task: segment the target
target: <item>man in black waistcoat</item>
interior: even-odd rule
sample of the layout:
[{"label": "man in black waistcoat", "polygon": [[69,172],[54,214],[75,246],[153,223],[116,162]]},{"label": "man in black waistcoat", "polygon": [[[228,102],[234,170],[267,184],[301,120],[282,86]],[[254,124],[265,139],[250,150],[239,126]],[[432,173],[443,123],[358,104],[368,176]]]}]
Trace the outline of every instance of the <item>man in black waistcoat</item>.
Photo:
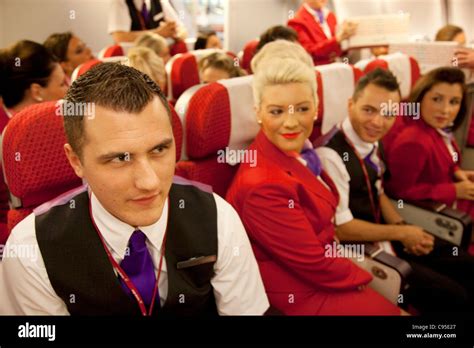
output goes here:
[{"label": "man in black waistcoat", "polygon": [[5,249],[14,250],[20,246],[27,246],[33,252],[3,259],[3,278],[5,297],[1,299],[0,312],[12,314],[131,315],[154,315],[163,316],[263,314],[269,306],[256,261],[244,228],[235,210],[219,196],[201,189],[182,179],[174,178],[176,151],[171,122],[171,113],[165,96],[149,77],[132,68],[114,63],[102,63],[76,80],[69,90],[62,108],[67,141],[65,152],[73,169],[87,184],[40,207],[14,228]]},{"label": "man in black waistcoat", "polygon": [[[394,75],[389,71],[378,69],[369,73],[360,79],[348,104],[348,117],[343,122],[317,141],[317,152],[324,168],[336,184],[340,197],[335,219],[337,235],[342,242],[375,242],[385,251],[408,261],[414,270],[409,280],[410,286],[407,292],[407,302],[414,305],[421,313],[440,311],[459,311],[472,309],[474,268],[473,258],[462,251],[454,257],[452,245],[435,238],[417,226],[407,225],[390,202],[383,189],[383,179],[389,174],[385,167],[383,147],[380,141],[395,123],[396,107],[400,101],[399,85]],[[468,274],[472,279],[465,280]]]},{"label": "man in black waistcoat", "polygon": [[184,40],[186,37],[186,31],[182,22],[178,14],[171,4],[169,0],[112,0],[110,4],[108,23],[108,31],[112,36],[116,43],[125,42],[134,42],[143,32],[154,32],[171,41],[177,39]]}]

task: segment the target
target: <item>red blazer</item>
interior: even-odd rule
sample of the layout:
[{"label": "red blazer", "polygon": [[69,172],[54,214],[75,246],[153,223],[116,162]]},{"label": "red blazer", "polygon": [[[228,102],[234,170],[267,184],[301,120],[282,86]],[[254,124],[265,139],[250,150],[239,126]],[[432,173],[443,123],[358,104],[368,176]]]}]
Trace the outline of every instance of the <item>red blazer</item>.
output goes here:
[{"label": "red blazer", "polygon": [[301,6],[297,12],[294,18],[288,21],[288,26],[294,29],[298,34],[298,41],[312,57],[315,65],[319,65],[332,63],[335,58],[342,55],[341,47],[335,38],[337,22],[335,15],[331,12],[326,18],[331,34],[330,38],[327,37],[320,25],[313,16],[304,6]]},{"label": "red blazer", "polygon": [[359,286],[367,284],[371,281],[371,275],[357,266],[350,260],[340,257],[328,257],[325,250],[328,245],[333,246],[334,238],[333,218],[338,201],[338,194],[332,181],[324,174],[321,175],[332,191],[327,189],[311,171],[296,159],[285,154],[269,141],[261,131],[248,150],[256,152],[256,166],[245,163],[241,165],[227,194],[227,199],[235,208],[243,221],[254,251],[269,300],[274,307],[289,315],[302,315],[399,314],[399,310],[371,289],[358,290]]},{"label": "red blazer", "polygon": [[[396,137],[390,138],[388,142],[384,141],[386,160],[391,177],[384,184],[387,191],[392,197],[416,201],[421,200],[430,200],[452,205],[456,199],[456,195],[454,183],[454,172],[460,167],[454,161],[441,135],[433,128],[420,119],[405,122],[403,128]],[[458,164],[460,160],[460,152],[456,144],[453,140],[453,146],[457,152]]]}]

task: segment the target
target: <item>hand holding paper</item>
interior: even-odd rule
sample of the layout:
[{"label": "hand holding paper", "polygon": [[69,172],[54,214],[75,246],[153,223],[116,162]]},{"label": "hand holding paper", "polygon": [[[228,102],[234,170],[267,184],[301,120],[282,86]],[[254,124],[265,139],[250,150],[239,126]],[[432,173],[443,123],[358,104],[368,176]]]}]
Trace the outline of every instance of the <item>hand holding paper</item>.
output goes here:
[{"label": "hand holding paper", "polygon": [[462,68],[467,68],[474,69],[474,50],[472,49],[464,48],[460,48],[455,51],[455,54],[458,61],[458,66]]},{"label": "hand holding paper", "polygon": [[357,23],[350,21],[344,21],[342,25],[342,27],[340,31],[336,36],[336,40],[340,43],[344,40],[349,38],[355,34],[356,34],[357,27]]}]

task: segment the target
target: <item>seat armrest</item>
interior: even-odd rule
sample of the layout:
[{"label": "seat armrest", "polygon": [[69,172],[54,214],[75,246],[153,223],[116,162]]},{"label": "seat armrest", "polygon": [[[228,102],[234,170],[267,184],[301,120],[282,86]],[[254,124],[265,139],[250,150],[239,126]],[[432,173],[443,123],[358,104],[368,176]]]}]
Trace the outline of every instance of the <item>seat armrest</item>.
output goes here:
[{"label": "seat armrest", "polygon": [[371,243],[365,243],[364,245],[365,255],[385,265],[394,269],[399,273],[401,277],[406,279],[412,270],[410,264],[406,261],[396,256],[390,254],[386,252],[381,248]]},{"label": "seat armrest", "polygon": [[419,226],[431,234],[439,238],[467,250],[471,239],[472,227],[472,219],[467,213],[449,207],[445,204],[431,201],[425,201],[409,202],[404,200],[400,206],[397,200],[391,199],[392,204],[396,208],[398,212],[407,223]]}]

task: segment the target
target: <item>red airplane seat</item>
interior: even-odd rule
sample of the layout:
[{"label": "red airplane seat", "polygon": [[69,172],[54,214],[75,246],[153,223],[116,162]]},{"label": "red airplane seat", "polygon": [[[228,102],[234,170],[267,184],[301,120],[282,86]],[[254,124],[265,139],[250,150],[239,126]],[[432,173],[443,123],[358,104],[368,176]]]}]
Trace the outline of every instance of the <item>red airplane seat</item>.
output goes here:
[{"label": "red airplane seat", "polygon": [[98,55],[98,58],[102,60],[103,59],[114,57],[120,57],[127,56],[128,50],[136,45],[132,42],[122,42],[119,44],[108,46],[101,50]]},{"label": "red airplane seat", "polygon": [[126,56],[112,56],[114,57],[110,57],[99,59],[95,58],[84,63],[80,65],[74,70],[72,75],[71,78],[71,83],[73,82],[80,76],[89,70],[96,65],[102,63],[116,62],[120,63],[124,63],[128,60]]},{"label": "red airplane seat", "polygon": [[180,118],[176,111],[171,103],[169,103],[170,108],[172,116],[172,125],[176,148],[176,162],[180,161],[181,156],[183,139],[183,130]]},{"label": "red airplane seat", "polygon": [[89,70],[94,66],[103,62],[102,61],[101,59],[93,59],[88,61],[76,67],[71,76],[71,83],[73,82],[80,76]]},{"label": "red airplane seat", "polygon": [[363,74],[361,70],[351,65],[342,63],[331,63],[333,64],[321,65],[315,67],[317,83],[318,101],[318,118],[315,123],[310,139],[312,141],[316,140],[321,135],[326,133],[335,125],[344,120],[347,116],[348,99],[352,96],[356,83]]},{"label": "red airplane seat", "polygon": [[252,73],[251,66],[251,61],[256,52],[257,47],[259,42],[259,39],[255,39],[246,43],[243,49],[242,60],[242,62],[241,67],[247,71],[248,73]]},{"label": "red airplane seat", "polygon": [[221,81],[201,86],[196,86],[186,91],[177,102],[176,109],[181,118],[184,131],[184,142],[181,160],[177,165],[176,174],[185,178],[212,186],[214,192],[224,197],[227,190],[238,168],[239,159],[236,151],[246,149],[254,139],[259,130],[253,107],[252,82],[253,76],[246,76]]},{"label": "red airplane seat", "polygon": [[392,54],[379,56],[378,58],[371,61],[365,66],[364,73],[367,73],[378,68],[388,69],[396,76],[399,83],[402,99],[404,99],[408,97],[412,88],[420,77],[421,76],[419,64],[414,58],[402,53],[397,52]]},{"label": "red airplane seat", "polygon": [[178,40],[170,46],[170,55],[173,56],[179,54],[187,53],[188,51],[186,44],[184,40]]},{"label": "red airplane seat", "polygon": [[203,49],[201,50],[195,50],[187,53],[174,55],[166,65],[168,93],[168,98],[173,101],[176,101],[184,91],[193,86],[200,84],[201,82],[199,74],[198,63],[202,58],[212,53],[221,51],[226,53],[233,58],[237,57],[232,53],[217,49]]},{"label": "red airplane seat", "polygon": [[[124,42],[124,43],[117,44],[105,47],[99,52],[98,57],[100,59],[119,56],[126,56],[129,49],[135,45],[132,43],[128,43]],[[185,41],[179,40],[170,46],[170,55],[173,56],[177,54],[183,53],[187,53],[188,51]]]},{"label": "red airplane seat", "polygon": [[112,45],[106,47],[99,52],[98,57],[99,59],[108,58],[106,57],[124,56],[126,55],[125,50],[121,45]]},{"label": "red airplane seat", "polygon": [[17,113],[8,124],[3,135],[2,146],[3,169],[8,187],[11,194],[12,209],[8,212],[8,224],[9,232],[20,221],[32,212],[34,208],[52,199],[62,193],[81,185],[82,181],[76,176],[65,155],[63,147],[66,142],[63,126],[63,118],[57,115],[56,101],[51,101],[30,106]]}]

